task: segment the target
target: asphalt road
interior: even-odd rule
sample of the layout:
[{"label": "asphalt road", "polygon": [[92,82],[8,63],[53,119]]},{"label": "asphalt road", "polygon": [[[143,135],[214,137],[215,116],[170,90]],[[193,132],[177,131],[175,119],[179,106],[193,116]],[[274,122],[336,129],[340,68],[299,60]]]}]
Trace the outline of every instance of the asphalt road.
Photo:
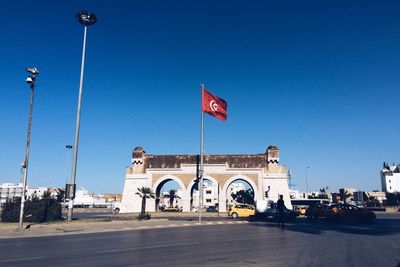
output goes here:
[{"label": "asphalt road", "polygon": [[0,240],[0,266],[388,266],[397,266],[400,262],[400,215],[380,215],[374,224],[361,224],[357,223],[337,224],[329,223],[322,220],[311,221],[301,218],[297,222],[288,224],[282,229],[272,222],[251,222],[243,224],[216,225],[150,229],[120,232],[50,237],[4,239]]}]

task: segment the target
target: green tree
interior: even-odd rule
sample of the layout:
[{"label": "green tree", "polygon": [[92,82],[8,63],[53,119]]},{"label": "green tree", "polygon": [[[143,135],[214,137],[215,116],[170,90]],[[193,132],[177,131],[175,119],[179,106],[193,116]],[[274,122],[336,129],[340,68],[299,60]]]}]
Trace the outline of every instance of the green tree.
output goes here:
[{"label": "green tree", "polygon": [[[60,201],[56,198],[52,197],[50,191],[46,191],[40,199],[36,194],[26,200],[24,208],[24,221],[27,222],[39,222],[39,223],[47,221],[62,220],[61,211],[61,205]],[[1,218],[2,222],[18,222],[19,218],[20,206],[21,198],[13,198],[12,200],[8,200],[5,204],[2,211]]]},{"label": "green tree", "polygon": [[317,198],[324,199],[328,199],[329,197],[327,191],[328,193],[329,188],[328,186],[323,188],[322,188],[318,191],[320,191],[317,197]]},{"label": "green tree", "polygon": [[346,203],[347,203],[347,199],[352,196],[352,194],[346,190],[345,189],[342,193],[341,191],[341,196],[340,196],[343,202]]},{"label": "green tree", "polygon": [[151,189],[152,188],[146,187],[140,187],[142,188],[138,188],[138,192],[135,193],[140,196],[142,198],[141,211],[139,218],[145,218],[146,203],[146,199],[149,198],[155,198],[154,194]]},{"label": "green tree", "polygon": [[164,197],[170,198],[169,199],[170,208],[171,207],[173,207],[174,200],[176,199],[180,199],[181,198],[177,195],[175,190],[170,190],[169,193],[165,194],[164,193]]},{"label": "green tree", "polygon": [[240,203],[254,205],[254,192],[250,189],[246,189],[248,190],[240,190],[235,193],[232,193],[231,195],[233,199],[234,200],[238,203]]}]

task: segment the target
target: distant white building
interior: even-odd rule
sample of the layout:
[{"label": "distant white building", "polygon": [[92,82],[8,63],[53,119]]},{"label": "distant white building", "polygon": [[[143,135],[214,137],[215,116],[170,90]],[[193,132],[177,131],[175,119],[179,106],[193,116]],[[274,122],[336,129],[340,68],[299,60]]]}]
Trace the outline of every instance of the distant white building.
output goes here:
[{"label": "distant white building", "polygon": [[[203,192],[203,206],[206,208],[214,206],[219,206],[218,185],[207,181],[204,181]],[[197,210],[199,205],[199,191],[196,190],[193,194],[193,202],[192,204],[196,211]]]},{"label": "distant white building", "polygon": [[11,183],[3,183],[0,187],[0,206],[3,206],[6,201],[15,197],[22,197],[23,187],[22,183],[15,184]]},{"label": "distant white building", "polygon": [[[23,184],[21,183],[14,184],[12,183],[3,183],[0,187],[0,206],[3,206],[6,201],[9,200],[13,199],[15,197],[22,197],[23,188]],[[44,192],[51,190],[52,196],[54,196],[57,194],[56,190],[53,190],[47,187],[33,187],[27,186],[26,189],[26,193],[27,199],[28,199],[35,195],[39,198],[43,197]]]},{"label": "distant white building", "polygon": [[384,162],[382,171],[380,172],[381,176],[382,191],[391,193],[396,192],[400,192],[400,164],[394,165],[394,164],[389,166],[388,164]]}]

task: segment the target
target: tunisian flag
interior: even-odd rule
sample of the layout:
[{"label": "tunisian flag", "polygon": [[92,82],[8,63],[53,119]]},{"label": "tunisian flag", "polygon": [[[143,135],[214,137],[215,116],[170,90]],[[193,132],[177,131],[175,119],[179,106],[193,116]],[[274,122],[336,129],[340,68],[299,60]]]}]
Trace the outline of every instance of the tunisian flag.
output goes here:
[{"label": "tunisian flag", "polygon": [[227,103],[225,100],[214,95],[203,88],[202,89],[202,111],[207,113],[210,115],[215,117],[220,120],[225,121],[227,117]]}]

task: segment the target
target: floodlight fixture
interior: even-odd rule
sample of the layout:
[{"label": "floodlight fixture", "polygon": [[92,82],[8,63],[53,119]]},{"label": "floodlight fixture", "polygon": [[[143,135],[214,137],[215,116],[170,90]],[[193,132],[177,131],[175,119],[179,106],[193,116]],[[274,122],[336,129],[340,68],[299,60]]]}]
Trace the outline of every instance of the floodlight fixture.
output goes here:
[{"label": "floodlight fixture", "polygon": [[36,68],[28,68],[30,67],[26,68],[26,71],[31,73],[31,74],[35,75],[39,74],[39,70]]},{"label": "floodlight fixture", "polygon": [[77,20],[83,25],[85,26],[89,26],[93,24],[97,21],[96,15],[93,13],[86,11],[80,11],[76,16]]}]

